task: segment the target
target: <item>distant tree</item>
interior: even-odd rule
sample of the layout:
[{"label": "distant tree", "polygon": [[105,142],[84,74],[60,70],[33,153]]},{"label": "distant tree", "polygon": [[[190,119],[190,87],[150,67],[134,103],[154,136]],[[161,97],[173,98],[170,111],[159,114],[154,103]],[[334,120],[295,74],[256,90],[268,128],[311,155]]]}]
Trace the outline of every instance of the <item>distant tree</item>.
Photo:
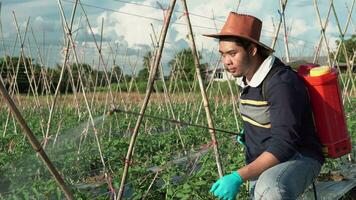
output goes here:
[{"label": "distant tree", "polygon": [[[354,34],[348,39],[344,40],[344,42],[346,49],[347,54],[349,58],[352,58],[353,55],[356,50],[356,34]],[[337,58],[340,62],[346,62],[345,57],[344,51],[342,47],[339,51],[339,54]],[[335,40],[336,44],[339,45],[341,41],[339,40]]]},{"label": "distant tree", "polygon": [[[61,65],[57,64],[56,63],[56,67],[51,69],[49,69],[47,74],[50,76],[51,84],[51,92],[53,92],[56,90],[57,86],[59,83],[60,75],[62,67]],[[66,84],[69,80],[68,81],[69,77],[67,71],[65,71],[65,72],[63,75],[62,80],[60,84],[60,91],[61,93],[65,93],[66,91]],[[71,88],[70,91],[72,91]]]},{"label": "distant tree", "polygon": [[118,83],[116,82],[122,81],[122,77],[120,76],[124,75],[121,73],[123,73],[121,67],[117,65],[116,64],[112,70],[112,74],[111,81],[113,83]]},{"label": "distant tree", "polygon": [[132,75],[126,74],[125,77],[126,80],[131,80],[132,79]]},{"label": "distant tree", "polygon": [[149,76],[148,68],[144,68],[140,70],[137,75],[136,80],[141,81],[147,81]]},{"label": "distant tree", "polygon": [[[80,63],[79,66],[75,63],[73,63],[69,65],[70,73],[67,66],[65,67],[62,79],[60,83],[59,82],[60,74],[62,69],[61,65],[57,64],[55,68],[49,70],[49,72],[51,76],[52,85],[51,86],[51,91],[54,92],[58,84],[60,84],[60,90],[62,93],[65,92],[72,93],[75,88],[77,92],[81,90],[80,78],[81,79],[86,89],[89,89],[94,86],[94,85],[96,78],[97,70],[94,69],[91,65],[84,63]],[[100,79],[98,79],[99,83]],[[70,74],[71,71],[71,76]]]},{"label": "distant tree", "polygon": [[149,69],[151,66],[151,62],[153,62],[153,53],[151,51],[147,51],[143,58],[143,65],[144,67]]},{"label": "distant tree", "polygon": [[[147,51],[145,55],[143,57],[143,69],[139,71],[138,76],[137,74],[137,79],[141,81],[147,81],[149,76],[149,70],[147,69],[150,69],[153,61],[154,57],[153,53],[151,51]],[[157,69],[156,78],[157,79],[159,79],[160,75],[160,71],[158,70]]]},{"label": "distant tree", "polygon": [[16,76],[15,80],[17,84],[20,93],[27,93],[30,89],[30,80],[34,90],[34,83],[41,84],[41,82],[39,82],[40,76],[41,68],[39,64],[35,63],[33,59],[25,57],[26,58],[20,57],[13,57],[7,56],[5,57],[0,59],[1,73],[2,78],[6,81],[5,82],[6,86],[9,86],[9,81]]},{"label": "distant tree", "polygon": [[[80,89],[80,83],[79,85],[80,78],[83,82],[83,85],[87,85],[87,81],[88,81],[86,77],[89,75],[94,75],[94,72],[92,68],[89,64],[81,63],[79,63],[79,67],[76,63],[74,63],[70,65],[71,72],[73,77],[74,84],[77,88],[76,87],[77,91]],[[67,73],[69,72],[67,71],[66,71]],[[82,77],[79,77],[80,76]]]},{"label": "distant tree", "polygon": [[[184,49],[177,53],[172,60],[168,63],[170,67],[171,71],[171,76],[173,72],[181,77],[186,77],[187,81],[193,81],[195,76],[196,71],[195,68],[194,57],[190,48],[188,49]],[[204,63],[200,65],[200,69],[202,72],[206,70],[208,64]],[[202,57],[199,53],[199,58],[202,59]],[[202,76],[203,80],[206,76]]]}]

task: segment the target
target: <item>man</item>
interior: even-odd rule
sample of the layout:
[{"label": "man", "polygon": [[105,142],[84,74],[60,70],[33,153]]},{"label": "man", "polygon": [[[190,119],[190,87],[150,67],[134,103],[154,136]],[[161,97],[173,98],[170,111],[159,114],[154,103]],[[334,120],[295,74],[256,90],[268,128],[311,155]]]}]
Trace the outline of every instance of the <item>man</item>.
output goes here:
[{"label": "man", "polygon": [[219,39],[219,51],[222,56],[222,60],[227,71],[237,78],[238,85],[242,88],[239,105],[244,125],[244,143],[246,151],[246,165],[228,175],[221,178],[214,183],[210,191],[218,198],[231,200],[235,199],[243,182],[250,180],[250,198],[257,199],[277,200],[282,199],[296,199],[311,184],[313,179],[318,175],[324,161],[319,140],[316,135],[308,96],[305,87],[294,71],[287,67],[277,58],[272,55],[273,50],[259,41],[262,25],[260,20],[252,16],[231,12],[224,26],[219,34],[211,34],[206,36]]}]

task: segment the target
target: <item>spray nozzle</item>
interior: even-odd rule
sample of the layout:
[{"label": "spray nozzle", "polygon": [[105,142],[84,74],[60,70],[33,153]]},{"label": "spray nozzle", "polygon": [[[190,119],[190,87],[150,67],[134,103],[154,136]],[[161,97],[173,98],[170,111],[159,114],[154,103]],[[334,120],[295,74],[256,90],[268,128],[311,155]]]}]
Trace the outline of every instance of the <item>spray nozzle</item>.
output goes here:
[{"label": "spray nozzle", "polygon": [[120,111],[116,108],[114,107],[108,111],[107,114],[109,116],[113,114],[114,113],[119,112]]}]

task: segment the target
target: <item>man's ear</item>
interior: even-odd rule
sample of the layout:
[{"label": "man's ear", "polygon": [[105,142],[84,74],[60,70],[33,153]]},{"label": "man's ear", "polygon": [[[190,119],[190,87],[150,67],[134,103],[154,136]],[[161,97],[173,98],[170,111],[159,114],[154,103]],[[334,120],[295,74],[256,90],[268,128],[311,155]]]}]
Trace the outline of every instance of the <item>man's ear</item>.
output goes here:
[{"label": "man's ear", "polygon": [[251,44],[249,48],[249,51],[252,56],[255,56],[257,53],[258,49],[256,44]]}]

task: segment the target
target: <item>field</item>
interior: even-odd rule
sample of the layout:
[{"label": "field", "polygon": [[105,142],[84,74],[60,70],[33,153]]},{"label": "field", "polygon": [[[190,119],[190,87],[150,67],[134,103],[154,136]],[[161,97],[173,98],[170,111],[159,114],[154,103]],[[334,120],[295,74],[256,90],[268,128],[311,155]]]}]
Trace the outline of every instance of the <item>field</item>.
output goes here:
[{"label": "field", "polygon": [[[249,75],[262,76],[265,70],[255,72],[260,64],[266,67],[267,53],[262,45],[249,45],[259,40],[274,50],[274,55],[296,70],[301,64],[316,63],[338,69],[340,86],[348,128],[354,146],[356,142],[356,76],[354,67],[356,39],[351,19],[354,3],[348,7],[350,2],[323,4],[320,15],[317,1],[288,3],[293,13],[284,15],[287,1],[272,1],[264,4],[240,1],[221,4],[216,1],[181,1],[182,5],[175,5],[176,1],[92,1],[45,0],[31,1],[4,1],[4,11],[0,19],[0,200],[31,199],[96,199],[100,200],[143,199],[159,200],[164,199],[203,200],[216,199],[209,191],[212,184],[223,174],[227,174],[245,165],[245,147],[237,143],[235,138],[242,128],[242,120],[238,109],[239,91],[235,77],[229,76],[229,72],[242,72],[233,76],[243,76],[249,80]],[[229,34],[226,42],[232,42],[230,36],[239,37],[234,50],[224,51],[225,42],[204,38],[202,34],[218,32],[224,25],[227,14],[232,10],[239,11],[240,3],[244,11],[263,18],[264,28],[260,35],[257,22],[249,36]],[[327,178],[344,166],[356,160],[356,150],[350,154],[334,160],[327,159],[320,176]],[[248,199],[248,183],[244,183],[239,194],[239,199]],[[352,192],[344,196],[346,200],[356,192],[354,187]],[[330,77],[328,73],[315,79]],[[250,41],[238,42],[249,38],[255,38]],[[302,7],[304,12],[294,12]],[[44,151],[50,160],[45,160]],[[196,9],[188,11],[193,5]],[[293,21],[297,27],[292,29]],[[347,8],[339,10],[341,5]],[[328,7],[328,15],[324,17]]]},{"label": "field", "polygon": [[[95,132],[83,105],[77,110],[73,105],[74,97],[69,95],[60,97],[63,103],[58,106],[58,110],[53,117],[53,128],[45,149],[50,158],[65,179],[77,199],[110,199],[119,188],[125,158],[130,138],[137,116],[123,113],[115,113],[111,115],[106,115],[108,109],[105,103],[106,99],[104,94],[93,96],[96,100],[92,110],[95,126]],[[176,124],[149,118],[144,118],[134,150],[134,155],[124,193],[126,199],[214,199],[212,195],[208,193],[210,187],[218,176],[215,160],[210,143],[211,139],[208,130],[189,126]],[[7,108],[3,106],[0,117],[0,131],[1,135],[0,152],[0,189],[1,199],[63,199],[64,196],[41,161],[31,148],[16,122],[11,117],[7,124]],[[226,174],[244,164],[244,158],[243,147],[236,144],[233,136],[221,132],[217,132],[222,165]],[[170,99],[175,102],[172,109],[180,121],[207,126],[204,111],[199,112],[201,99],[196,96],[187,101],[183,101],[184,96],[178,94]],[[46,97],[41,97],[42,106],[37,107],[29,97],[20,97],[23,108],[22,112],[29,126],[39,139],[43,138],[42,131],[43,119],[47,118],[49,113],[46,104]],[[227,130],[237,131],[236,123],[229,97],[213,99],[210,103],[216,128]],[[156,93],[147,109],[146,115],[158,116],[168,119],[172,119],[171,113],[167,111],[164,100]],[[356,117],[355,107],[356,99],[346,105],[348,128],[353,137],[353,143],[355,143]],[[131,93],[129,97],[131,101],[127,101],[127,93],[122,96],[117,96],[118,102],[128,102],[124,105],[134,112],[138,112],[139,108],[137,102],[142,101],[143,95]],[[323,172],[337,169],[340,165],[341,160],[329,160],[324,166]],[[245,184],[240,195],[241,199],[247,199],[247,189]],[[124,108],[123,104],[119,104],[118,108]],[[94,139],[96,133],[99,140]]]}]

